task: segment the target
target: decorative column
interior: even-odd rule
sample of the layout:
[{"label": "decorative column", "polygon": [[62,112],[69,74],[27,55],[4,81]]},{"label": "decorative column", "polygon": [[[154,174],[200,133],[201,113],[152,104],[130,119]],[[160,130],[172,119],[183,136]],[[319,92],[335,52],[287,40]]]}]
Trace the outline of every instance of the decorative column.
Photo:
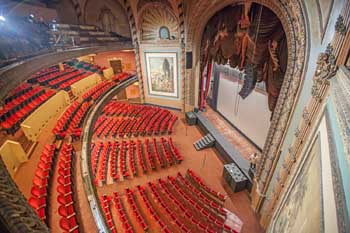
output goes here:
[{"label": "decorative column", "polygon": [[312,96],[307,106],[304,108],[301,121],[298,128],[295,130],[293,142],[289,149],[282,166],[278,173],[272,192],[266,197],[264,208],[261,212],[261,222],[262,226],[267,227],[276,208],[276,206],[282,195],[285,190],[285,186],[289,176],[296,163],[303,154],[302,151],[305,146],[305,144],[309,139],[318,121],[326,103],[326,100],[329,93],[330,83],[330,79],[335,76],[337,69],[335,65],[335,58],[333,54],[333,48],[329,45],[325,53],[321,53],[318,58],[316,71],[313,80],[313,85],[311,91]]},{"label": "decorative column", "polygon": [[136,70],[138,78],[140,95],[141,103],[143,104],[145,101],[144,91],[142,74],[141,65],[140,55],[139,50],[139,45],[137,33],[136,24],[135,20],[130,4],[128,0],[124,0],[124,6],[127,12],[127,14],[129,21],[131,31],[132,39],[135,51],[135,58]]}]

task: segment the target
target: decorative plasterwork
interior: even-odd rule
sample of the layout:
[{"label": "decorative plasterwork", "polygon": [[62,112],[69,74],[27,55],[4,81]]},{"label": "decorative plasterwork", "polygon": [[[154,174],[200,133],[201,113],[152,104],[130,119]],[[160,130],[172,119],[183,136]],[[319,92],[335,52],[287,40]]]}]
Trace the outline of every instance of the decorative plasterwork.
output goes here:
[{"label": "decorative plasterwork", "polygon": [[[275,160],[278,156],[280,148],[288,128],[290,119],[293,112],[293,107],[296,102],[303,80],[304,65],[307,55],[307,40],[306,20],[304,14],[304,6],[301,0],[296,1],[280,0],[281,1],[261,0],[256,0],[252,2],[264,5],[272,10],[280,19],[286,34],[288,45],[288,63],[283,85],[279,97],[273,116],[267,139],[263,151],[256,175],[259,189],[257,193],[265,195],[268,186],[272,175],[274,171]],[[230,4],[237,4],[242,1],[235,0],[214,0],[212,1],[197,1],[191,8],[190,16],[188,24],[188,28],[187,49],[191,50],[193,47],[194,55],[194,63],[200,60],[200,47],[201,39],[206,24],[211,17],[219,10]],[[260,196],[256,208],[259,209],[263,200]],[[199,71],[195,75],[199,80]]]},{"label": "decorative plasterwork", "polygon": [[345,35],[346,31],[346,25],[344,23],[344,19],[342,15],[339,15],[336,22],[335,26],[335,30],[342,35]]},{"label": "decorative plasterwork", "polygon": [[144,103],[145,98],[144,91],[143,80],[141,67],[141,63],[139,49],[139,40],[137,32],[136,23],[134,15],[129,1],[128,0],[124,0],[124,5],[123,5],[127,13],[128,18],[131,32],[132,39],[135,51],[135,59],[136,71],[137,73],[139,86],[140,96],[141,103]]},{"label": "decorative plasterwork", "polygon": [[148,7],[143,9],[140,14],[139,19],[140,37],[141,41],[150,41],[154,42],[160,40],[160,35],[159,35],[161,27],[165,27],[169,30],[170,34],[169,41],[174,41],[179,40],[179,25],[178,20],[172,11],[169,7],[163,4],[158,4],[154,3]]},{"label": "decorative plasterwork", "polygon": [[320,118],[325,105],[325,100],[327,96],[330,85],[330,79],[335,76],[337,69],[335,62],[334,55],[332,54],[333,50],[331,46],[328,46],[326,53],[321,53],[318,58],[317,65],[313,81],[312,92],[312,97],[307,106],[304,108],[301,121],[298,128],[295,133],[292,145],[288,150],[288,153],[281,168],[278,172],[276,181],[262,213],[263,217],[263,222],[268,221],[274,212],[277,202],[281,197],[286,183],[290,173],[301,155],[306,142],[315,126]]}]

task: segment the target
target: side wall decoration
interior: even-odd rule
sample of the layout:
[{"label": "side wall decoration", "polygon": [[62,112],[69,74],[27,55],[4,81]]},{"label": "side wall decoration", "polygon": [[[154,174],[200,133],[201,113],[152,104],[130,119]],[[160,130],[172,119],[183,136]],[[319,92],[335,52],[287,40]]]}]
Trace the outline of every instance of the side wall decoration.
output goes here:
[{"label": "side wall decoration", "polygon": [[178,62],[177,57],[177,53],[173,52],[165,53],[154,53],[146,52],[145,55],[146,62],[146,66],[147,82],[149,95],[155,95],[171,97],[178,97],[178,69],[177,64]]}]

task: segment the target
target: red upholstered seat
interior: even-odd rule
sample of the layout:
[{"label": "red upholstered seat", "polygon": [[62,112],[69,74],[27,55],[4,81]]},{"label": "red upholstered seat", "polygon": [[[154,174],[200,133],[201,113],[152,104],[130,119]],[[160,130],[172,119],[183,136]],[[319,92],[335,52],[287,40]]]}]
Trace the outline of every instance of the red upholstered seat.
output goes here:
[{"label": "red upholstered seat", "polygon": [[73,216],[69,218],[64,218],[64,217],[60,219],[59,224],[62,229],[66,232],[73,233],[79,233],[79,227],[76,221],[75,216]]}]

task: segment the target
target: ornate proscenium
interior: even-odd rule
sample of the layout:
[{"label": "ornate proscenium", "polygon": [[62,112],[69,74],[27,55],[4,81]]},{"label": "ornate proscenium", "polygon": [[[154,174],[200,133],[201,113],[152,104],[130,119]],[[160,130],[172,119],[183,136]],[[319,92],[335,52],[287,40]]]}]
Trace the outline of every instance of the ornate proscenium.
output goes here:
[{"label": "ornate proscenium", "polygon": [[344,23],[344,19],[342,15],[339,15],[336,22],[335,26],[335,30],[342,35],[345,35],[346,31],[346,25]]}]

